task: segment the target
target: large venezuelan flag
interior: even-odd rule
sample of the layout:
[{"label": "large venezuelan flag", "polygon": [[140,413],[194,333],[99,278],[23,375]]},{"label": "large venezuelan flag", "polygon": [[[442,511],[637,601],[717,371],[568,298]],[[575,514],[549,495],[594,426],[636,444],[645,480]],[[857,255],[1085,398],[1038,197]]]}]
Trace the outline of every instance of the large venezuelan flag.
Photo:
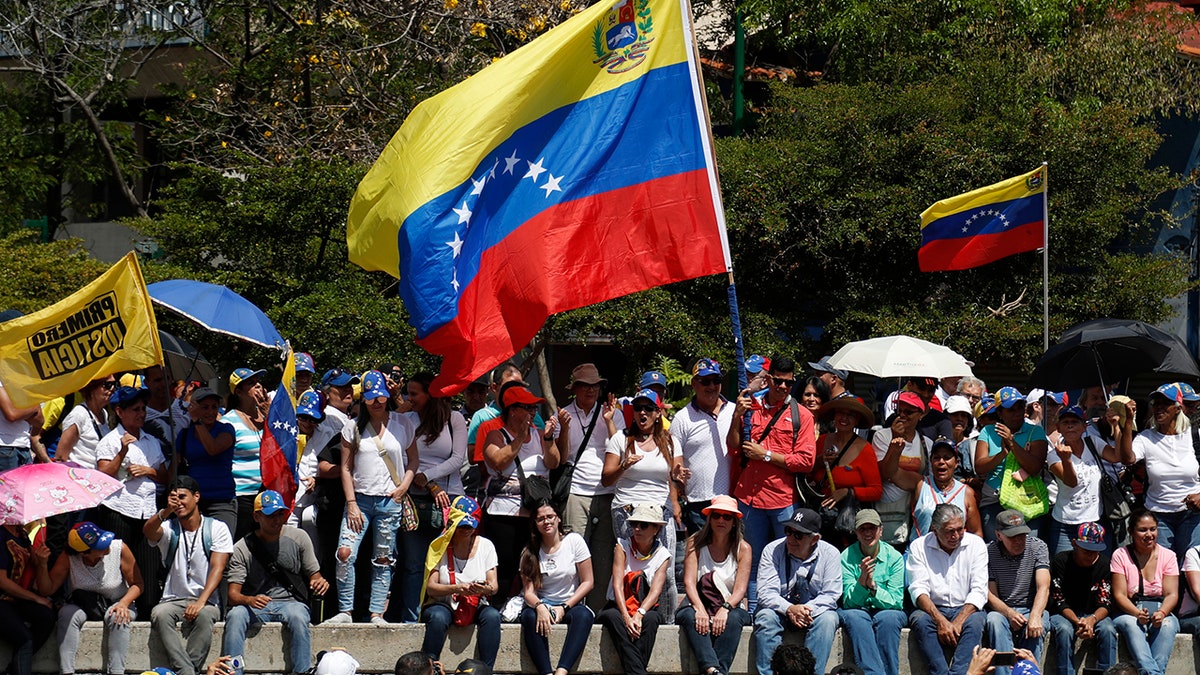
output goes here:
[{"label": "large venezuelan flag", "polygon": [[418,105],[361,183],[351,204],[347,234],[351,260],[367,269],[384,271],[400,277],[400,291],[422,347],[445,358],[434,391],[452,393],[527,345],[549,315],[665,284],[729,270],[729,256],[706,115],[685,0],[607,0],[582,12],[460,84]]},{"label": "large venezuelan flag", "polygon": [[919,251],[919,267],[924,272],[962,270],[980,266],[1014,254],[1035,250],[1044,246],[1044,219],[1046,192],[1046,167],[1040,167],[1032,172],[937,202],[921,214],[921,247]]}]

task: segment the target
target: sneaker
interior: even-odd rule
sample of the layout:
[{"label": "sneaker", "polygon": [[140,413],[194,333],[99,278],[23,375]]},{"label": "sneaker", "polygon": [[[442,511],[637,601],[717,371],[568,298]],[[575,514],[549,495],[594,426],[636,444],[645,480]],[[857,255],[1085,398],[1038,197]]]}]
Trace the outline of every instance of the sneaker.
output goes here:
[{"label": "sneaker", "polygon": [[370,620],[370,624],[381,625],[389,625],[389,623],[384,617],[380,616],[373,616]]},{"label": "sneaker", "polygon": [[326,619],[324,623],[332,623],[336,624],[341,623],[353,623],[353,619],[351,613],[347,612],[341,612],[327,619]]}]

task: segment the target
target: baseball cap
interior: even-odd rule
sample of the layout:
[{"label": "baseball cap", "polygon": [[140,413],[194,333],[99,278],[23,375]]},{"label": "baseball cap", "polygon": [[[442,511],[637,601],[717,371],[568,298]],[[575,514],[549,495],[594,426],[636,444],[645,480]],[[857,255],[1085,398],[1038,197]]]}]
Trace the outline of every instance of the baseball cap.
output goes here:
[{"label": "baseball cap", "polygon": [[507,407],[516,404],[527,404],[538,405],[545,402],[544,399],[536,396],[525,386],[516,385],[505,390],[503,397],[502,406]]},{"label": "baseball cap", "polygon": [[944,447],[948,448],[956,455],[958,455],[957,445],[953,440],[944,436],[939,436],[932,445],[930,449],[930,455],[939,448]]},{"label": "baseball cap", "polygon": [[936,387],[938,383],[937,379],[932,377],[910,377],[906,379],[908,383],[928,387]]},{"label": "baseball cap", "polygon": [[1045,396],[1050,401],[1061,406],[1069,405],[1069,398],[1067,392],[1063,391],[1064,392],[1046,392]]},{"label": "baseball cap", "polygon": [[801,508],[796,511],[791,518],[785,524],[785,529],[789,529],[804,534],[819,534],[821,525],[821,517],[813,510],[806,508]]},{"label": "baseball cap", "polygon": [[755,354],[746,359],[745,363],[745,367],[748,373],[757,374],[765,370],[769,370],[770,360],[760,355]]},{"label": "baseball cap", "polygon": [[1045,396],[1047,392],[1040,388],[1033,388],[1026,396],[1026,400],[1027,404],[1038,402]]},{"label": "baseball cap", "polygon": [[908,391],[903,391],[897,396],[896,403],[904,403],[912,406],[925,413],[927,407],[923,399],[920,398],[916,393]]},{"label": "baseball cap", "polygon": [[1001,512],[996,516],[997,532],[1009,537],[1017,536],[1023,534],[1029,534],[1031,530],[1026,523],[1025,517],[1018,511],[1009,509]]},{"label": "baseball cap", "polygon": [[876,510],[867,508],[859,510],[855,518],[855,529],[866,524],[872,524],[877,526],[881,526],[881,518]]},{"label": "baseball cap", "polygon": [[146,671],[144,671],[139,675],[177,675],[174,671],[168,668],[164,667],[156,667]]},{"label": "baseball cap", "polygon": [[465,659],[455,668],[454,675],[492,675],[493,669],[484,662],[476,659]]},{"label": "baseball cap", "polygon": [[326,371],[321,379],[321,383],[322,387],[331,386],[336,386],[340,387],[352,384],[356,384],[360,381],[358,377],[341,368],[333,368]]},{"label": "baseball cap", "polygon": [[196,479],[188,475],[179,475],[167,486],[167,492],[170,493],[177,489],[185,489],[198,494],[201,492],[200,486]]},{"label": "baseball cap", "polygon": [[715,360],[710,358],[701,358],[695,363],[692,371],[694,376],[704,377],[712,375],[723,376],[719,363]]},{"label": "baseball cap", "polygon": [[315,374],[316,371],[314,361],[310,354],[302,352],[296,352],[293,357],[295,370],[298,372],[307,372]]},{"label": "baseball cap", "polygon": [[635,402],[639,399],[646,399],[653,403],[656,407],[661,408],[662,406],[662,402],[658,393],[650,389],[641,389],[633,397],[632,401]]},{"label": "baseball cap", "polygon": [[266,370],[253,370],[247,367],[241,367],[234,370],[229,377],[229,385],[231,390],[235,390],[240,384],[252,378],[260,377],[266,374]]},{"label": "baseball cap", "polygon": [[1042,675],[1039,666],[1034,662],[1026,660],[1019,660],[1012,668],[1011,675]]},{"label": "baseball cap", "polygon": [[265,515],[272,515],[280,511],[287,511],[288,509],[281,494],[273,490],[265,490],[256,496],[254,502],[254,512],[261,512]]},{"label": "baseball cap", "polygon": [[362,395],[363,399],[368,401],[378,398],[390,398],[391,394],[387,387],[386,379],[383,373],[377,370],[371,370],[364,374],[361,381],[362,387]]},{"label": "baseball cap", "polygon": [[1058,414],[1059,421],[1065,417],[1075,417],[1082,421],[1086,421],[1086,416],[1083,410],[1078,406],[1070,406],[1060,410]]},{"label": "baseball cap", "polygon": [[459,524],[474,528],[478,528],[482,511],[481,507],[475,499],[465,496],[457,496],[451,505],[451,508],[467,514],[463,519],[459,521]]},{"label": "baseball cap", "polygon": [[323,397],[319,392],[309,390],[303,393],[298,400],[295,414],[298,416],[307,416],[319,421],[324,420],[323,406]]},{"label": "baseball cap", "polygon": [[120,386],[114,391],[110,398],[110,403],[117,407],[126,407],[134,403],[139,400],[148,400],[151,391],[145,387]]},{"label": "baseball cap", "polygon": [[665,375],[658,371],[647,371],[642,375],[638,385],[639,389],[644,389],[653,385],[656,385],[665,387],[667,384],[667,379]]},{"label": "baseball cap", "polygon": [[1075,536],[1072,541],[1081,548],[1085,550],[1101,552],[1106,550],[1107,546],[1104,540],[1105,534],[1105,530],[1103,526],[1096,522],[1088,522],[1079,525]]},{"label": "baseball cap", "polygon": [[990,395],[985,395],[977,405],[977,416],[980,416],[994,413],[998,407],[994,396]]},{"label": "baseball cap", "polygon": [[204,386],[196,389],[192,392],[190,401],[194,402],[198,402],[208,398],[221,398],[217,391],[210,387]]},{"label": "baseball cap", "polygon": [[808,364],[811,369],[818,372],[825,372],[833,374],[844,380],[848,379],[849,371],[835,368],[830,362],[831,355],[826,355],[816,362],[809,362]]},{"label": "baseball cap", "polygon": [[973,411],[969,399],[961,395],[953,395],[948,398],[944,411],[948,414],[960,412],[964,412],[973,415]]},{"label": "baseball cap", "polygon": [[1019,403],[1024,404],[1026,399],[1017,388],[1009,386],[1000,389],[995,396],[997,405],[1004,408],[1010,408]]},{"label": "baseball cap", "polygon": [[118,381],[119,386],[124,386],[136,388],[144,387],[144,380],[143,376],[136,373],[126,373],[120,377]]},{"label": "baseball cap", "polygon": [[1197,393],[1193,386],[1185,382],[1180,382],[1179,385],[1183,393],[1183,400],[1190,402],[1200,401],[1200,394]]},{"label": "baseball cap", "polygon": [[73,526],[68,534],[68,544],[71,549],[77,552],[96,551],[108,550],[115,536],[113,532],[102,529],[90,521],[84,521]]},{"label": "baseball cap", "polygon": [[344,649],[332,649],[318,655],[318,662],[312,675],[355,675],[360,665],[358,661]]},{"label": "baseball cap", "polygon": [[1151,393],[1151,397],[1158,396],[1165,398],[1170,402],[1181,403],[1184,399],[1184,392],[1178,383],[1168,383],[1160,386],[1155,391]]}]

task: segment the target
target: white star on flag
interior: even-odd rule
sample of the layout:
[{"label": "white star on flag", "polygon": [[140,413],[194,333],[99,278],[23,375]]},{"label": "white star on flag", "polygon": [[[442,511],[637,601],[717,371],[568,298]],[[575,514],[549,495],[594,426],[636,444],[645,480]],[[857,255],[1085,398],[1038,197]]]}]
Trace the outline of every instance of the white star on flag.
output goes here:
[{"label": "white star on flag", "polygon": [[544,158],[539,158],[536,163],[532,162],[527,162],[529,165],[529,169],[523,178],[532,178],[535,183],[541,173],[545,172],[547,170],[541,166]]},{"label": "white star on flag", "polygon": [[473,183],[473,188],[470,193],[473,196],[477,196],[481,194],[485,185],[487,181],[487,178],[482,178],[477,181],[475,179],[471,179],[472,185]]},{"label": "white star on flag", "polygon": [[508,174],[512,174],[516,165],[521,161],[517,156],[515,148],[512,155],[504,159],[506,166],[503,173]]},{"label": "white star on flag", "polygon": [[540,188],[546,191],[546,198],[549,198],[552,192],[557,191],[562,191],[562,190],[558,183],[562,180],[563,176],[555,176],[551,173],[548,173],[548,178],[546,183]]},{"label": "white star on flag", "polygon": [[466,202],[464,200],[462,208],[452,209],[453,212],[458,215],[458,224],[469,223],[473,213],[470,211]]},{"label": "white star on flag", "polygon": [[461,248],[464,242],[460,237],[458,232],[455,230],[454,236],[454,240],[446,243],[453,251],[453,257],[457,258],[459,256]]},{"label": "white star on flag", "polygon": [[281,421],[277,420],[273,423],[274,428],[276,429],[280,429],[285,424]]}]

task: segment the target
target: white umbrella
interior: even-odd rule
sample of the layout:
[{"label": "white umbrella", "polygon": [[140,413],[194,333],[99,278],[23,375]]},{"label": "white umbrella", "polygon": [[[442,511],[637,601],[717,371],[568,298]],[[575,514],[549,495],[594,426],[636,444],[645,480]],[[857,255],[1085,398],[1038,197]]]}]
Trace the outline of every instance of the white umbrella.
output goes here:
[{"label": "white umbrella", "polygon": [[839,349],[829,360],[831,365],[838,369],[874,375],[880,377],[933,377],[938,378],[973,375],[969,362],[959,354],[947,347],[923,340],[906,336],[891,336],[851,342]]}]

